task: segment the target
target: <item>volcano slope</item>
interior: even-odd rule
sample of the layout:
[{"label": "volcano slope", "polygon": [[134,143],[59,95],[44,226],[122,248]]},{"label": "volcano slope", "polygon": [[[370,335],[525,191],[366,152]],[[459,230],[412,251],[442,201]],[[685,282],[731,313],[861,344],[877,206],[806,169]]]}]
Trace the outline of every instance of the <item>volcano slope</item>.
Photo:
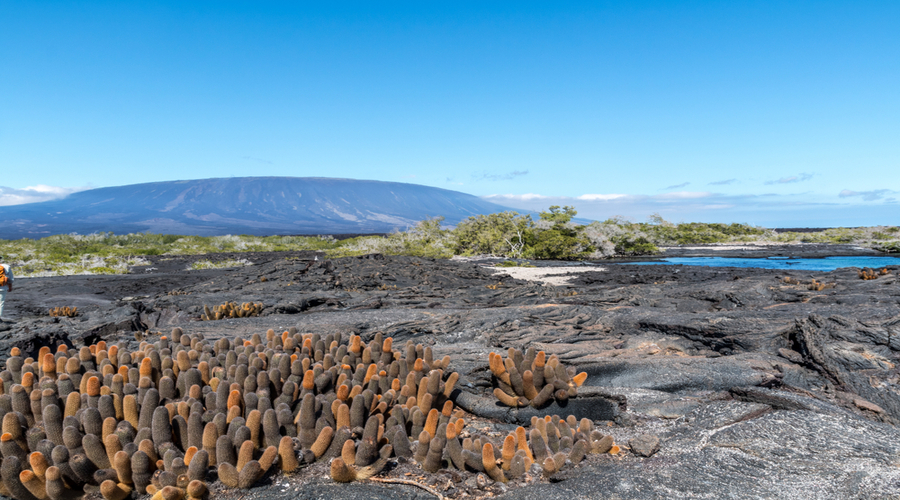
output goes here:
[{"label": "volcano slope", "polygon": [[[243,268],[185,271],[194,257],[155,257],[153,265],[123,276],[83,276],[22,279],[7,301],[14,323],[0,324],[0,349],[5,357],[14,345],[33,357],[42,345],[79,345],[104,340],[137,347],[137,338],[152,338],[176,327],[214,339],[297,328],[299,332],[359,334],[367,341],[379,332],[402,344],[408,340],[432,346],[435,356],[451,355],[450,369],[461,374],[453,397],[472,427],[501,436],[537,414],[573,414],[595,420],[623,449],[618,455],[591,455],[578,465],[568,464],[548,479],[537,465],[522,479],[501,485],[476,472],[444,470],[430,474],[403,458],[393,462],[376,478],[417,482],[446,497],[555,498],[896,498],[900,480],[900,398],[897,353],[900,348],[900,281],[896,267],[872,280],[861,280],[855,268],[819,273],[728,268],[610,265],[567,274],[565,284],[554,286],[516,279],[483,263],[374,255],[330,260],[310,252],[239,255],[255,264]],[[530,347],[543,351],[589,375],[577,398],[541,410],[504,408],[492,397],[488,353]],[[431,494],[412,485],[368,481],[337,485],[328,478],[327,464],[317,464],[294,474],[272,476],[248,491],[213,489],[222,498],[430,498]],[[229,301],[263,303],[258,317],[200,321],[205,309]],[[50,318],[48,308],[77,305],[78,317]],[[225,254],[202,259],[232,259]]]}]

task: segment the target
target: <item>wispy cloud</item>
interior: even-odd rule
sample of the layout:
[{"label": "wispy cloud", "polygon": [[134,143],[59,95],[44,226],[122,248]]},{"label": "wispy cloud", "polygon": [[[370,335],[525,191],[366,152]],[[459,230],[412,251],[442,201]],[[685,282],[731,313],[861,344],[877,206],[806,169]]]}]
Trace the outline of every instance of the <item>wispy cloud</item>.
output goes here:
[{"label": "wispy cloud", "polygon": [[511,172],[506,174],[493,174],[485,172],[478,173],[472,175],[473,180],[478,181],[484,180],[493,181],[497,181],[510,180],[514,179],[518,177],[524,176],[529,174],[528,170],[521,171],[515,170]]},{"label": "wispy cloud", "polygon": [[873,201],[881,199],[890,194],[896,193],[895,191],[887,189],[883,189],[864,191],[855,191],[844,189],[839,194],[839,198],[860,197],[866,201]]},{"label": "wispy cloud", "polygon": [[800,173],[799,175],[795,175],[781,178],[774,180],[767,181],[763,184],[769,185],[784,184],[803,182],[810,180],[814,177],[814,174],[804,173]]},{"label": "wispy cloud", "polygon": [[684,188],[690,184],[690,182],[685,182],[683,183],[666,187],[665,190],[676,189]]},{"label": "wispy cloud", "polygon": [[0,186],[0,206],[6,206],[40,202],[53,200],[62,198],[76,192],[90,189],[90,187],[62,187],[43,185],[37,185],[19,189]]},{"label": "wispy cloud", "polygon": [[258,163],[261,163],[270,165],[274,165],[274,162],[267,160],[249,156],[242,156],[241,159],[242,159]]},{"label": "wispy cloud", "polygon": [[653,196],[652,198],[661,199],[688,199],[703,198],[708,197],[712,195],[712,193],[706,192],[699,192],[681,191],[676,192],[668,193]]},{"label": "wispy cloud", "polygon": [[733,179],[722,180],[720,181],[710,182],[709,185],[728,185],[737,182],[737,179],[731,178]]}]

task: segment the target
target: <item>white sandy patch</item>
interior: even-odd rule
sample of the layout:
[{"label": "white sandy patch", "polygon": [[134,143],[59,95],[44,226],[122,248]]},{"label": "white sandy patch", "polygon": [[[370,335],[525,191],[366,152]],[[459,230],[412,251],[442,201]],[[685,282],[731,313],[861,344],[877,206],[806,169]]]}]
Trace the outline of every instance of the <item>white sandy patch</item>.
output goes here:
[{"label": "white sandy patch", "polygon": [[553,276],[568,273],[576,273],[594,271],[605,271],[605,268],[597,266],[571,266],[549,267],[537,267],[533,268],[525,267],[502,267],[502,268],[490,266],[485,268],[492,270],[497,274],[508,274],[516,279],[521,279],[531,281],[535,281],[556,286],[568,285],[572,276]]}]

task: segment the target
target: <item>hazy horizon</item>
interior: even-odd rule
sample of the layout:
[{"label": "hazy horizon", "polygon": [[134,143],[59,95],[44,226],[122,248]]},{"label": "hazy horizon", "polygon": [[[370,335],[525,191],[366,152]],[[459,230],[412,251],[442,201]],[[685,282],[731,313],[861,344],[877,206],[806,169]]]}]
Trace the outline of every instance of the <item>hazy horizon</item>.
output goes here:
[{"label": "hazy horizon", "polygon": [[[482,196],[481,199],[524,212],[541,212],[553,205],[565,205],[576,206],[585,201],[599,203],[610,215],[599,217],[589,216],[596,211],[579,212],[576,218],[601,221],[612,218],[622,218],[634,222],[645,222],[652,216],[661,215],[661,211],[652,212],[643,217],[623,215],[628,212],[628,205],[637,206],[641,211],[655,203],[659,206],[668,201],[679,201],[678,199],[661,197],[654,199],[650,199],[627,196],[618,196],[602,200],[582,200],[565,197],[528,196],[515,198],[499,196]],[[861,225],[857,224],[810,224],[809,220],[824,220],[814,217],[803,219],[793,219],[781,216],[774,216],[769,223],[750,222],[742,219],[738,218],[714,220],[710,219],[666,219],[667,222],[678,223],[684,222],[727,223],[735,222],[770,228],[817,228],[840,227],[883,226],[898,225],[890,223]],[[90,189],[78,189],[67,193],[47,192],[46,199],[33,200],[22,203],[8,203],[0,206],[11,206],[48,201],[62,200],[71,194],[89,190]],[[201,179],[180,179],[172,181],[154,181],[160,183],[180,183]],[[354,179],[319,177],[324,179],[345,180],[358,180]],[[844,217],[844,220],[852,220],[852,214]],[[278,176],[253,176],[258,177],[280,177]],[[372,179],[357,179],[363,181],[371,181]],[[376,182],[394,182],[376,180]],[[442,214],[431,214],[436,217]],[[287,179],[292,177],[280,176]],[[403,183],[416,185],[415,183]]]}]

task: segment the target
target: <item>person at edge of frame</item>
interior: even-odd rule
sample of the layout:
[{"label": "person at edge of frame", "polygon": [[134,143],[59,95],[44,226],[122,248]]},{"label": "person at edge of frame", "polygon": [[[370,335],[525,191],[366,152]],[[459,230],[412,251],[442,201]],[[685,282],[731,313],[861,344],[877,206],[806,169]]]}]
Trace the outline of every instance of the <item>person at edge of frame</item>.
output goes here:
[{"label": "person at edge of frame", "polygon": [[4,257],[0,256],[0,322],[4,322],[3,317],[3,313],[6,295],[7,293],[13,291],[14,277],[12,271],[9,265],[2,263]]}]

